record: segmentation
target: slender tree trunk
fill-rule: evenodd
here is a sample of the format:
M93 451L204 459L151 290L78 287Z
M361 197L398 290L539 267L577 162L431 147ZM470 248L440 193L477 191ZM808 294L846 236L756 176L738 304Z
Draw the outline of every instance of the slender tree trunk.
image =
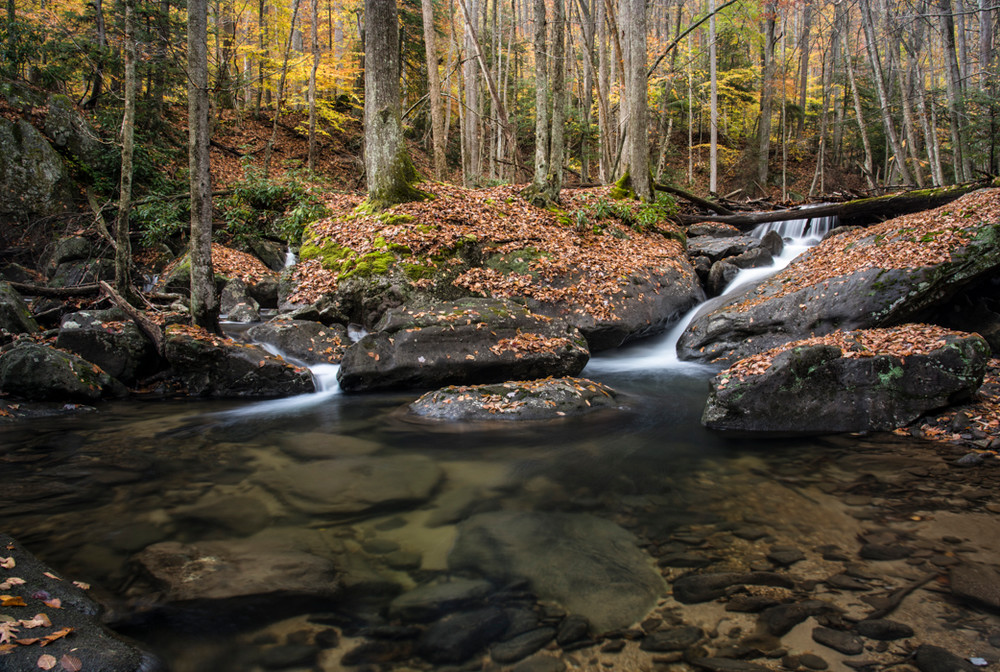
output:
M274 145L277 139L277 133L284 95L284 90L287 77L288 66L297 17L300 4L300 0L293 0L291 23L288 38L285 45L281 71L277 91L275 110L273 118L271 135L266 145L263 163L264 177L270 176L271 161Z
M803 7L802 20L802 29L798 46L800 51L799 80L799 102L800 114L796 130L796 139L801 138L804 132L804 125L806 113L809 66L811 25L812 21L812 5L811 0L807 0Z
M590 181L590 162L591 158L590 139L592 120L594 77L595 26L590 12L583 9L589 0L578 0L581 17L583 64L583 89L581 95L582 136L580 152L581 168L581 181L585 183Z
M188 0L188 102L190 201L191 224L190 245L191 277L191 323L214 332L219 332L218 318L219 308L214 281L211 250L212 230L212 196L210 166L207 17L207 0Z
M628 58L629 71L626 77L628 108L628 124L627 131L629 146L629 159L631 183L637 197L646 203L652 200L653 192L650 180L648 124L648 94L646 74L647 68L646 11L645 0L623 0L622 5L628 7L628 15L626 33L629 53Z
M259 114L262 108L262 104L265 86L265 82L267 34L267 11L266 0L259 0L258 5L258 85L256 95L255 108L255 112Z
M883 122L887 135L887 139L895 158L902 181L908 185L912 182L911 177L905 163L905 155L898 137L891 113L881 61L878 52L872 15L869 0L861 0L861 7L862 13L861 20L865 33L868 53L873 70L873 75L880 104Z
M121 131L122 145L119 205L115 228L115 286L118 292L129 301L133 300L130 269L131 263L131 251L129 235L129 216L131 204L136 96L136 50L135 27L135 0L125 0L124 5L125 15L124 19L125 37L124 52L125 64L125 92L123 119Z
M319 21L318 0L311 0L311 40L312 62L309 79L309 111L308 170L311 172L315 170L316 150L316 127L317 123L316 114L316 77L320 62L320 52L318 31L319 27Z
M777 8L774 2L768 2L764 8L764 39L762 75L763 79L760 102L760 120L758 126L758 162L757 181L759 189L766 194L770 153L772 113L772 105L775 69L775 25Z
M844 58L850 85L856 118L863 147L864 155L864 174L870 188L875 188L874 176L873 157L859 92L857 88L853 63L853 56L848 52L851 50L845 50Z
M422 16L429 90L429 103L431 121L434 175L435 180L442 180L445 172L445 148L443 111L441 101L441 86L437 60L436 35L433 12L433 0L422 0Z
M552 24L553 44L551 85L552 89L552 104L550 141L548 167L549 174L547 187L551 200L558 202L563 180L563 167L565 136L565 107L566 103L565 80L565 41L566 21L565 0L553 0L553 20Z
M598 108L600 137L600 153L599 170L600 180L605 183L613 180L612 163L612 149L613 145L611 113L609 109L610 103L610 73L608 48L607 44L606 11L604 3L600 0L595 0L596 25L597 29L598 64L597 93L600 103Z
M710 193L717 193L718 186L717 182L718 164L717 156L718 144L718 103L717 70L716 27L715 6L715 0L709 0L709 10L710 14L709 25L709 57L710 79L710 185L709 189Z
M94 71L92 79L91 93L85 106L92 107L96 104L103 92L104 84L104 66L105 54L107 47L106 31L102 4L103 0L93 0L92 5L95 11L96 26L98 41L98 54L94 62Z
M534 28L533 39L535 78L535 142L533 187L538 192L544 192L546 178L548 173L549 139L548 99L549 93L547 54L547 18L545 0L534 0Z
M993 54L993 0L979 0L979 16L980 30L979 59L981 88L986 91L989 86L989 74L991 70Z
M457 0L465 17L465 38L464 52L466 60L463 69L465 89L464 139L465 153L464 182L468 186L478 183L481 177L479 125L481 116L479 70L473 57L475 50L472 34L474 29L473 18L478 16L478 0L470 0L472 6L466 7L465 0Z

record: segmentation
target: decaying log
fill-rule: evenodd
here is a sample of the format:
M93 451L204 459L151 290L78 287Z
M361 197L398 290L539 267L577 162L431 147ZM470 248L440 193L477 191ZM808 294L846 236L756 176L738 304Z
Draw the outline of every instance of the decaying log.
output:
M673 186L659 183L655 183L653 187L657 190L669 193L684 199L694 204L716 213L721 216L731 216L735 214L733 211L715 202L697 196L691 193Z
M68 298L95 295L99 293L99 288L97 284L80 285L67 287L50 287L14 282L8 282L9 285L20 293L31 296L38 296L54 298Z

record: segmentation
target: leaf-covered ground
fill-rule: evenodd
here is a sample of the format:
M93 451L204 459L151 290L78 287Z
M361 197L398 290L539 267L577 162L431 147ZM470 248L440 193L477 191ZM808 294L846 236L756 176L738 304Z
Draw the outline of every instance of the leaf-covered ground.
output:
M519 195L520 186L505 186L475 190L435 183L423 183L418 187L434 195L433 199L399 205L381 214L358 215L354 211L361 198L350 196L335 196L326 205L336 214L311 226L303 245L303 259L294 272L296 288L291 301L309 303L334 290L363 261L402 269L416 289L429 289L444 279L469 295L495 297L525 296L544 302L564 302L601 319L615 319L615 299L633 274L670 268L690 273L681 242L660 234L638 232L605 213L601 201L608 202L607 188L563 191L563 201L568 217L532 206ZM485 265L469 267L460 252L465 245L476 245L487 258ZM678 229L662 222L659 228L680 237Z
M776 293L764 294L763 287L736 306L736 310L743 312L765 301L787 295L806 287L827 283L824 287L837 296L836 283L829 282L836 278L874 268L895 269L914 269L947 262L956 250L966 244L979 228L1000 220L1000 189L987 189L968 194L947 205L935 209L895 218L879 224L832 237L812 249L808 255L792 264L773 278L768 287L782 286Z

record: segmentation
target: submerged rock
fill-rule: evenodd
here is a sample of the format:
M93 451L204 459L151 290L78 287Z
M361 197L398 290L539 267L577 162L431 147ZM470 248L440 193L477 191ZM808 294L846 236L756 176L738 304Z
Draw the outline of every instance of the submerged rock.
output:
M896 330L861 330L793 343L742 361L713 378L709 398L702 419L703 424L712 429L782 432L838 432L885 431L904 426L930 411L971 397L981 385L990 355L989 346L981 337L922 325L912 325Z
M394 506L413 505L427 500L443 477L443 470L432 460L424 456L409 455L388 457L354 457L316 461L260 473L255 480L294 507L306 513L317 515L351 515Z
M618 395L615 391L599 383L579 378L547 378L535 381L518 381L476 386L451 386L423 395L409 406L410 412L423 417L445 420L541 420L588 413L617 406Z
M51 400L92 402L104 398L126 396L127 392L123 385L100 368L76 355L39 344L21 344L0 356L0 391L30 400L43 401Z
M347 347L351 344L346 328L341 325L328 326L311 320L293 320L279 318L250 328L246 335L255 342L271 345L284 355L309 365L329 363L335 364L340 362Z
M312 392L314 387L309 370L289 364L277 357L271 355L261 348L214 336L206 332L179 325L168 326L164 354L175 378L194 396L208 396L220 398L245 397L270 397L287 396Z
M351 392L406 388L426 388L449 384L493 383L507 380L577 375L590 359L586 341L577 329L562 321L539 315L512 301L485 299L462 299L454 302L438 303L424 310L402 308L390 310L372 332L350 347L344 355L338 377L342 389Z
M943 303L965 285L993 273L1000 265L1000 223L995 214L1000 208L1000 188L970 193L942 208L895 219L871 227L830 238L803 255L775 276L696 316L679 340L678 351L683 360L732 362L789 342L835 331L886 326L906 322L932 306Z
M74 664L80 665L74 669L114 672L151 672L162 669L160 662L153 656L121 638L103 626L100 621L102 607L89 597L83 584L65 579L41 562L10 536L0 533L0 558L4 563L0 576L4 596L12 598L10 607L5 602L4 615L16 618L10 631L15 641L0 645L0 670L38 670L40 655L49 654L53 661L66 660L61 669L71 669ZM44 643L19 644L16 640L37 639ZM17 601L23 602L23 606L14 606Z
M501 581L527 580L532 591L542 598L557 601L571 613L586 618L598 632L626 627L645 616L667 588L647 554L638 547L638 539L629 532L609 521L586 514L507 512L477 514L458 525L458 537L447 561L453 570L473 570L490 579Z

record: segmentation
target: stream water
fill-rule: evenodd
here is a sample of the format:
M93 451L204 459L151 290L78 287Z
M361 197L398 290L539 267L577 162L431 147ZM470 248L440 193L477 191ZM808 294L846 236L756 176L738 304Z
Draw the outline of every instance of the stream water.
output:
M286 635L268 625L282 609L276 597L273 614L253 621L207 602L192 609L181 620L146 622L133 614L159 607L156 596L144 590L130 559L150 544L244 538L259 540L262 549L280 543L336 547L336 560L369 578L370 593L390 583L404 590L447 572L447 558L456 536L455 522L474 513L489 511L586 512L627 527L648 546L663 547L679 537L735 524L763 525L772 533L813 541L848 539L857 531L845 523L840 504L797 494L803 487L849 482L874 468L841 459L851 453L887 454L899 446L893 437L841 437L777 441L736 439L704 430L699 421L712 368L678 363L673 348L682 325L669 334L610 355L596 356L582 374L617 388L628 398L628 410L558 422L504 426L432 425L410 421L399 409L415 398L411 393L352 396L337 393L334 367L315 369L320 393L268 402L177 401L107 403L93 413L0 426L0 504L4 529L62 573L92 583L131 636L143 641L180 671L255 670L255 657ZM435 487L401 506L387 499L351 516L305 512L260 486L259 474L331 458L388 462L427 457L441 473ZM338 609L338 624L379 622L379 609L363 599ZM783 229L782 236L796 236L777 263L780 268L819 237L816 233ZM745 272L735 282L758 280L772 269ZM724 556L728 537L722 535L713 542Z

